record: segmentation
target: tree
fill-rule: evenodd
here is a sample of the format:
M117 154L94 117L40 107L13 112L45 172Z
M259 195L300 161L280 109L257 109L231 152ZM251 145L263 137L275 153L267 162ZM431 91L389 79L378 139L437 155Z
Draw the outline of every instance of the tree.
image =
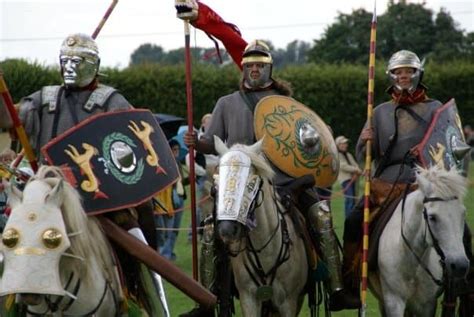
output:
M362 9L358 9L349 14L342 14L341 12L337 18L337 22L329 26L320 40L316 40L313 48L308 53L308 60L315 62L325 62L329 63L342 62L359 62L366 61L369 50L370 24L372 14Z
M378 26L377 49L381 57L386 60L395 52L402 49L410 50L415 52L420 56L424 56L431 52L433 48L436 28L432 17L433 13L430 9L425 8L423 4L408 4L404 2L399 3L388 6L386 13L380 16Z
M412 50L422 57L427 56L431 59L442 61L451 60L474 55L473 47L469 43L469 35L465 35L448 12L442 10L434 17L432 11L426 8L424 3L416 4L403 0L396 2L392 0L388 4L387 11L382 15L378 17L377 44L377 56L386 60L395 52L402 49ZM366 63L368 58L371 14L363 9L358 9L349 14L339 14L336 22L328 27L321 39L315 41L314 47L308 52L309 61L334 63L335 62Z
M458 30L458 26L452 17L446 11L442 10L436 15L435 26L435 36L437 40L433 46L433 50L432 54L434 59L439 61L448 60L453 56L459 55L459 53L463 51L463 46L465 41L462 30Z
M135 65L147 63L157 63L162 61L164 56L164 52L162 47L148 43L140 45L132 54L130 64Z

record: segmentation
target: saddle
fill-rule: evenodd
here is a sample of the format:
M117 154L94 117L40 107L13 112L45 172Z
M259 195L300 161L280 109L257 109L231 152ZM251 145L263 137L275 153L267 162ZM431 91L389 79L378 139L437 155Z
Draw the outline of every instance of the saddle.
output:
M314 186L315 182L313 176L308 174L295 179L287 183L278 186L277 189L287 210L289 210L289 214L297 232L299 232L304 244L307 255L308 265L312 270L316 269L318 260L317 259L317 247L311 238L310 232L309 232L306 219L297 204L298 196L305 190Z

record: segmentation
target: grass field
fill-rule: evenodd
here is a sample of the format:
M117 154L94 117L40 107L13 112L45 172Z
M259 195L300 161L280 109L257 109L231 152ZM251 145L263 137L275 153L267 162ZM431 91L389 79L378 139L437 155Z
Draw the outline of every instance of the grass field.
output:
M165 285L168 301L170 307L171 315L174 317L193 308L194 302L170 284L166 283ZM177 244L175 250L177 257L175 264L192 276L192 249L191 245L187 240L187 232L184 231L179 234ZM335 185L332 203L332 209L335 228L338 236L342 238L343 223L344 219L343 200L340 190L340 186ZM471 229L474 227L474 174L474 167L472 163L469 175L469 192L466 198L465 203L468 211L467 216L467 221ZM375 299L369 293L368 302L368 307L367 316L374 317L380 316ZM351 311L347 310L341 312L333 313L332 316L338 317L353 316L357 316L357 311ZM190 223L190 213L185 211L181 226L186 229ZM299 316L310 316L309 311L306 304L305 304ZM236 316L240 316L239 302L236 299L235 304L237 313ZM438 308L438 316L440 310Z

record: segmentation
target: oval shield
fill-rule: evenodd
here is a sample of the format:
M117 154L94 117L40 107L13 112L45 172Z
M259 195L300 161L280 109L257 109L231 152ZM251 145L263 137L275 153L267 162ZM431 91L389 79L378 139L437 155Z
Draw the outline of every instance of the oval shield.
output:
M255 109L254 116L254 127L257 140L264 137L262 148L269 160L282 171L293 177L298 177L309 174L313 175L317 187L327 187L333 184L337 178L339 168L338 151L330 129L316 113L295 99L283 96L268 96L260 100Z

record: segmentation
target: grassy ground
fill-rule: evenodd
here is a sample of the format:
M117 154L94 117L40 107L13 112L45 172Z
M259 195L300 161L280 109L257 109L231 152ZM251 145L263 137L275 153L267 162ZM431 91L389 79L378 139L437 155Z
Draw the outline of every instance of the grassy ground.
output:
M165 286L171 313L173 317L192 309L195 305L193 301L170 284L166 283ZM191 245L187 240L187 231L182 231L179 235L175 251L177 257L175 264L192 276L192 249ZM335 186L332 204L333 215L335 228L338 236L342 238L342 233L344 217L343 206L343 199L341 195L339 186ZM469 175L470 183L469 192L466 198L465 203L468 211L467 216L467 221L471 229L474 228L474 188L472 184L474 183L474 166L472 163ZM380 315L378 311L377 303L369 292L368 301L368 307L367 316L375 317ZM350 311L346 310L341 312L333 313L332 316L338 317L353 316L357 316L357 311ZM190 223L190 212L185 212L181 226L186 229ZM299 316L309 316L309 310L305 304ZM240 316L239 304L236 299L235 304L237 311L236 316Z

